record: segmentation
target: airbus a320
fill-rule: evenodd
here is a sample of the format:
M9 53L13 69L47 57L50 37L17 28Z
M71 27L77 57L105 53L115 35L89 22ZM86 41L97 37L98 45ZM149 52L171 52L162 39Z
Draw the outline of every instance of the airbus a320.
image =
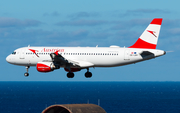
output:
M64 70L68 72L67 75L68 78L72 78L74 77L74 73L83 69L87 69L87 71L84 76L88 78L92 77L92 73L89 70L89 68L94 67L110 67L121 66L139 62L155 58L166 54L166 52L165 51L156 49L156 47L160 31L162 20L162 18L156 18L152 20L152 21L142 34L138 39L132 46L128 47L111 46L109 47L32 47L30 46L17 49L11 54L7 56L6 61L11 64L22 66L26 66L26 71L24 74L25 76L29 76L28 69L32 66L36 66L37 71L42 72L49 72L53 71L57 69L64 68Z

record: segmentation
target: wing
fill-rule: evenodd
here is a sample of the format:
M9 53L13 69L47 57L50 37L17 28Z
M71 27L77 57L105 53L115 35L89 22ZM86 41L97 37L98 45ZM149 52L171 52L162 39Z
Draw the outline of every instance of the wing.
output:
M95 64L85 61L81 61L77 60L67 59L61 55L59 54L57 53L59 52L54 52L56 53L51 53L50 55L52 60L55 64L59 64L59 65L67 68L74 67L80 68L93 67L94 65Z

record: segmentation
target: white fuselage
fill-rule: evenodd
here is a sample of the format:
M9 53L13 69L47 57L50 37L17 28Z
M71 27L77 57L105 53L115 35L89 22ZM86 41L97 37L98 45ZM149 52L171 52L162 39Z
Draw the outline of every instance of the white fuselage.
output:
M127 48L120 48L119 46L101 47L30 47L30 46L17 49L10 55L6 58L6 61L12 64L17 65L26 66L26 71L25 76L29 76L28 70L30 66L36 66L37 71L42 72L50 72L60 68L60 67L64 67L65 71L67 71L67 77L69 78L73 78L74 76L74 72L80 71L82 69L87 69L87 72L85 73L85 77L90 78L92 75L92 73L88 71L90 67L110 67L126 65L142 61L147 60L164 55L166 52L162 50L157 50L156 48L159 35L162 21L162 18L154 18L138 39L133 45Z
M53 52L59 51L58 53L62 55L65 58L70 61L75 62L82 61L80 62L88 62L88 64L86 63L82 66L82 68L89 67L109 67L120 66L138 62L141 61L151 59L165 54L166 53L162 50L152 49L144 49L130 48L110 47L24 47L22 48L16 49L13 54L9 55L6 59L9 63L16 65L27 66L35 66L39 62L48 61L52 61L51 56L50 58L50 53L55 53ZM140 54L144 51L148 51L154 54L153 56L144 57L144 59ZM36 53L34 53L28 49L32 49L36 51Z

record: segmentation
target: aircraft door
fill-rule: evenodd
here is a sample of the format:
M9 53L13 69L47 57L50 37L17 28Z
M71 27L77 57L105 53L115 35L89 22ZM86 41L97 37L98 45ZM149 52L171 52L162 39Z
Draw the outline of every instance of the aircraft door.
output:
M127 49L125 49L124 54L124 60L131 60L129 59L130 53L128 52L131 52Z
M20 59L24 59L25 50L23 48L20 52Z

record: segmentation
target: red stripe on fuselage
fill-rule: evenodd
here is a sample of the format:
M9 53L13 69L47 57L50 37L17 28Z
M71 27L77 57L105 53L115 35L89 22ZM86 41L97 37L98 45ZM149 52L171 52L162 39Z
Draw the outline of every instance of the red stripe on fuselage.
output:
M137 48L150 49L156 49L156 45L154 44L152 44L142 40L142 39L139 38L134 45L133 45L128 48Z

